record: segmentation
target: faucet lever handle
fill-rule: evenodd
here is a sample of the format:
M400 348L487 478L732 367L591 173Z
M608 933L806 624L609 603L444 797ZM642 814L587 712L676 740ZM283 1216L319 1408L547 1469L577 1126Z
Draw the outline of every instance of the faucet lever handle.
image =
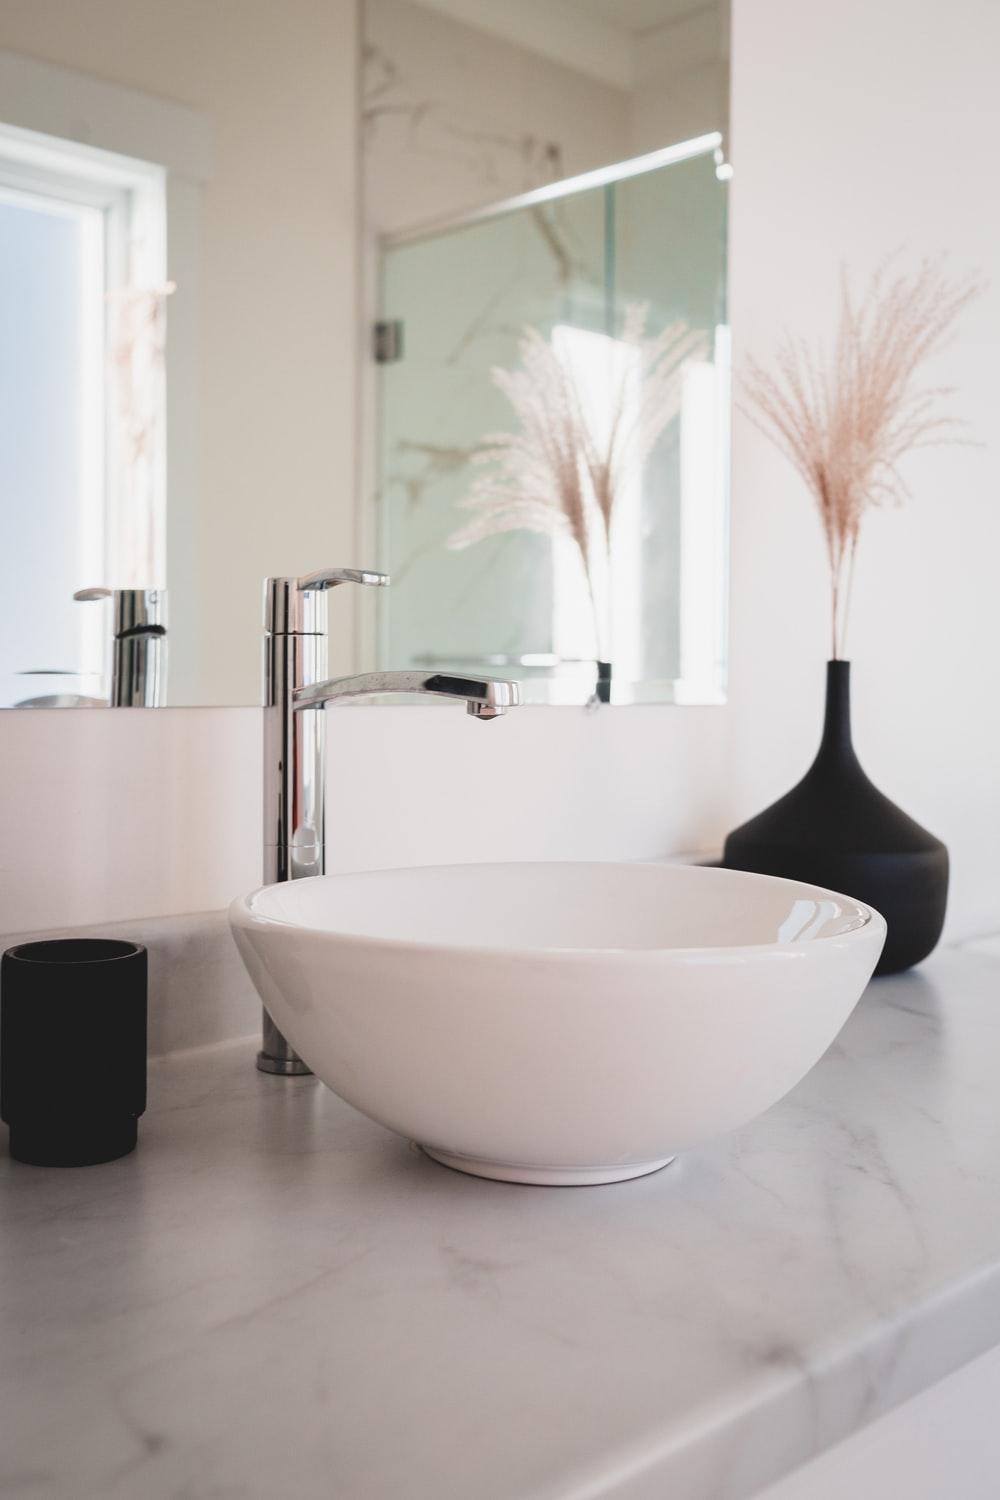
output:
M370 570L346 568L327 568L299 577L270 577L265 580L264 595L264 614L265 632L269 635L301 634L326 635L326 606L317 597L332 587L347 582L384 587L390 582L388 575Z
M74 601L81 602L89 602L111 597L112 593L112 589L105 587L93 587L80 589L74 592L73 597Z
M298 589L302 592L321 592L343 583L352 583L380 587L389 585L391 579L387 574L371 570L348 568L328 568L316 571L299 578Z

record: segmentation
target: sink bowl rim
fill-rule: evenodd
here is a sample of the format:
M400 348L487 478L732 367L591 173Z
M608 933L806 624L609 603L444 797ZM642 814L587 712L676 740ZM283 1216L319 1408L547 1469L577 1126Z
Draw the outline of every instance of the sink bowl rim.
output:
M334 883L343 879L392 874L416 875L432 871L507 868L528 865L550 868L644 869L698 872L710 878L717 873L734 880L791 887L810 894L813 899L832 899L857 917L842 932L784 941L744 943L632 947L600 946L502 946L480 943L445 942L383 936L312 926L303 922L264 913L255 908L259 899L291 882L269 883L235 899L229 906L230 925L246 928L273 928L304 934L310 939L327 939L358 949L380 949L424 955L452 955L519 962L568 964L577 961L649 962L656 960L710 960L720 963L777 955L819 955L826 947L870 939L887 928L884 917L871 906L845 894L809 883L781 877L704 865L660 864L654 861L544 860L507 860L392 867L305 877L305 883Z

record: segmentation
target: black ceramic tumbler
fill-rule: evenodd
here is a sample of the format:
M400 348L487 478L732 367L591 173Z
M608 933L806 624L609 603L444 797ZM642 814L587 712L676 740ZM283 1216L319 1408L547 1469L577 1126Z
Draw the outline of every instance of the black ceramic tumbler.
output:
M109 1161L129 1153L136 1145L138 1120L146 1105L147 951L142 945L111 939L68 939L25 943L5 951L0 970L0 1117L10 1126L10 1155L21 1162L45 1166L85 1166Z

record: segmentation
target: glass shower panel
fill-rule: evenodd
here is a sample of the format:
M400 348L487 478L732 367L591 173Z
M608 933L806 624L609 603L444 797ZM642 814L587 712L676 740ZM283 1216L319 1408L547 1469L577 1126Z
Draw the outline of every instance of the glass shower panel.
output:
M475 460L492 435L515 427L514 412L491 376L495 368L515 369L525 327L538 329L585 388L598 430L607 417L609 371L632 393L636 351L619 338L628 303L649 303L648 335L679 317L703 331L712 405L716 392L711 351L722 315L725 196L711 154L637 177L493 215L385 248L380 265L380 318L401 328L396 357L378 369L378 563L392 575L393 587L379 597L378 657L381 667L434 666L499 671L522 679L529 701L584 702L595 692L595 657L613 655L615 702L682 697L681 553L682 474L698 471L686 433L698 408L698 370L685 370L685 407L659 441L641 485L638 477L623 491L608 589L614 650L597 639L585 574L572 541L514 530L456 552L447 542L470 518L461 505L481 470Z
M525 324L548 334L559 323L601 329L605 316L605 207L602 192L594 192L486 220L387 251L382 262L381 317L402 324L402 357L381 369L379 410L380 562L392 575L393 587L380 602L379 658L382 666L482 664L488 658L551 655L553 646L553 554L549 538L521 531L487 539L466 551L450 551L446 543L468 517L459 507L475 476L475 454L491 433L511 427L511 408L490 377L493 366L515 366Z

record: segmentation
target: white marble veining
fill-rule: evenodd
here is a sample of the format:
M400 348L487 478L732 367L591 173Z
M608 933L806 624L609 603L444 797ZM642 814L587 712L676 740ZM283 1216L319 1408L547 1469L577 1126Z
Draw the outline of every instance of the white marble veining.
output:
M101 1168L50 1172L0 1160L0 1494L43 1500L349 1496L353 1500L738 1500L1000 1340L1000 1017L996 958L946 950L914 974L874 983L834 1047L794 1094L747 1129L644 1180L598 1189L534 1189L476 1180L439 1168L310 1081L258 1076L243 1044L164 1060L151 1066L150 1103L136 1155Z
M537 186L629 156L629 95L623 90L409 0L367 0L364 6L363 137L366 223L377 233L393 232L466 212Z

